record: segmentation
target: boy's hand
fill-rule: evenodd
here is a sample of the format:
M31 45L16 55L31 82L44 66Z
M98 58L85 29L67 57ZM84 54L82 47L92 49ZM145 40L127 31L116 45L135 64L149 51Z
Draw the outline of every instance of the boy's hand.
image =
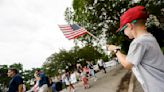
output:
M107 50L109 51L113 51L119 48L118 46L114 45L107 45Z

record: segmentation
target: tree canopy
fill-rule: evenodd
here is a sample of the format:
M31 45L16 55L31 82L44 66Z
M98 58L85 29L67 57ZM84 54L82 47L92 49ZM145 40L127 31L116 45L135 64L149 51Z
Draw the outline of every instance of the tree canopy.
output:
M164 3L164 1L162 0L139 0L138 2L134 2L134 0L89 0L73 0L73 6L72 4L73 9L67 9L67 13L68 11L72 12L66 14L66 18L68 18L67 16L71 16L69 20L69 22L76 23L84 27L90 32L96 36L101 39L102 35L105 35L106 40L107 44L111 44L120 45L123 49L123 51L127 52L128 45L130 42L124 35L116 33L116 31L119 27L119 18L121 14L129 8L130 8L137 5L141 5L145 6L151 16L149 17L147 25L148 27L148 29L155 29L149 31L154 34L154 35L157 39L161 47L163 47L164 41L164 40L160 38L164 36L163 31L164 30L160 29L161 22L161 18L163 18L164 12L164 7L163 9ZM87 42L92 45L95 41L93 38L88 35L84 35L84 36L79 38L78 41ZM161 31L157 33L156 30L157 30ZM99 41L96 43L100 43ZM159 26L158 24L159 22Z
M54 76L59 74L61 70L68 68L72 71L76 69L76 65L77 63L81 63L83 66L86 62L87 61L92 61L94 64L96 61L96 60L102 57L104 58L104 61L108 61L108 57L103 53L98 52L93 46L86 46L82 48L76 47L75 47L68 51L64 50L60 50L60 52L59 53L55 53L51 55L51 56L47 58L46 62L43 64L43 68L46 74L48 74L50 76Z
M72 71L75 67L76 63L77 63L81 62L82 64L87 60L95 62L97 58L102 58L107 61L109 60L108 56L106 56L101 48L101 44L104 39L107 44L113 44L121 46L123 52L126 53L130 44L131 40L127 39L127 37L120 33L116 33L116 31L119 27L119 18L122 13L128 9L134 6L138 5L142 5L146 7L146 8L149 12L150 16L148 19L147 25L148 29L157 39L160 45L164 52L164 32L162 28L161 27L162 23L160 19L163 17L164 13L164 1L162 0L141 0L137 2L134 2L134 0L82 0L73 0L72 8L68 7L65 12L65 19L68 23L69 24L77 23L78 24L86 29L98 38L101 40L97 40L87 34L86 34L79 38L74 40L76 44L76 46L72 49L68 51L64 50L60 50L60 52L59 53L55 53L48 57L46 61L43 65L43 68L49 76L53 76L58 74L61 70L61 69L65 69L67 67L71 67ZM78 42L80 42L84 44L82 48L78 48Z

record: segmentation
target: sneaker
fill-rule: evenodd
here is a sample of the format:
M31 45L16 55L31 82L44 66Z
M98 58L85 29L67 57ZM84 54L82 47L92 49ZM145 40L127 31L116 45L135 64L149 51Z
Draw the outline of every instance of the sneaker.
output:
M90 88L90 85L88 85L87 88Z
M94 81L97 81L97 78L95 78Z

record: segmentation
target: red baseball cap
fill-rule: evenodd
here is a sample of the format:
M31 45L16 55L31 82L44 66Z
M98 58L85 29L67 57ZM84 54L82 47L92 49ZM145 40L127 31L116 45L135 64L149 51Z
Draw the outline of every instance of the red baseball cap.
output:
M149 15L148 14L146 11L145 7L143 6L136 6L132 8L130 8L126 11L120 16L120 26L118 30L115 32L118 32L123 30L127 27L125 27L127 23L135 23L137 19L147 19Z

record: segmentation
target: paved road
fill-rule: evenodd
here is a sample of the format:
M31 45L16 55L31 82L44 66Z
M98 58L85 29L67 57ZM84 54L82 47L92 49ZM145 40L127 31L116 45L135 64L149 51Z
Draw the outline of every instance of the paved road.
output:
M107 68L107 74L105 74L102 72L97 73L96 75L98 79L97 81L94 81L93 78L91 78L89 79L90 87L89 89L84 89L81 82L80 82L76 84L75 83L76 92L116 92L120 83L121 79L127 72L127 70L123 69L119 64L117 67Z

